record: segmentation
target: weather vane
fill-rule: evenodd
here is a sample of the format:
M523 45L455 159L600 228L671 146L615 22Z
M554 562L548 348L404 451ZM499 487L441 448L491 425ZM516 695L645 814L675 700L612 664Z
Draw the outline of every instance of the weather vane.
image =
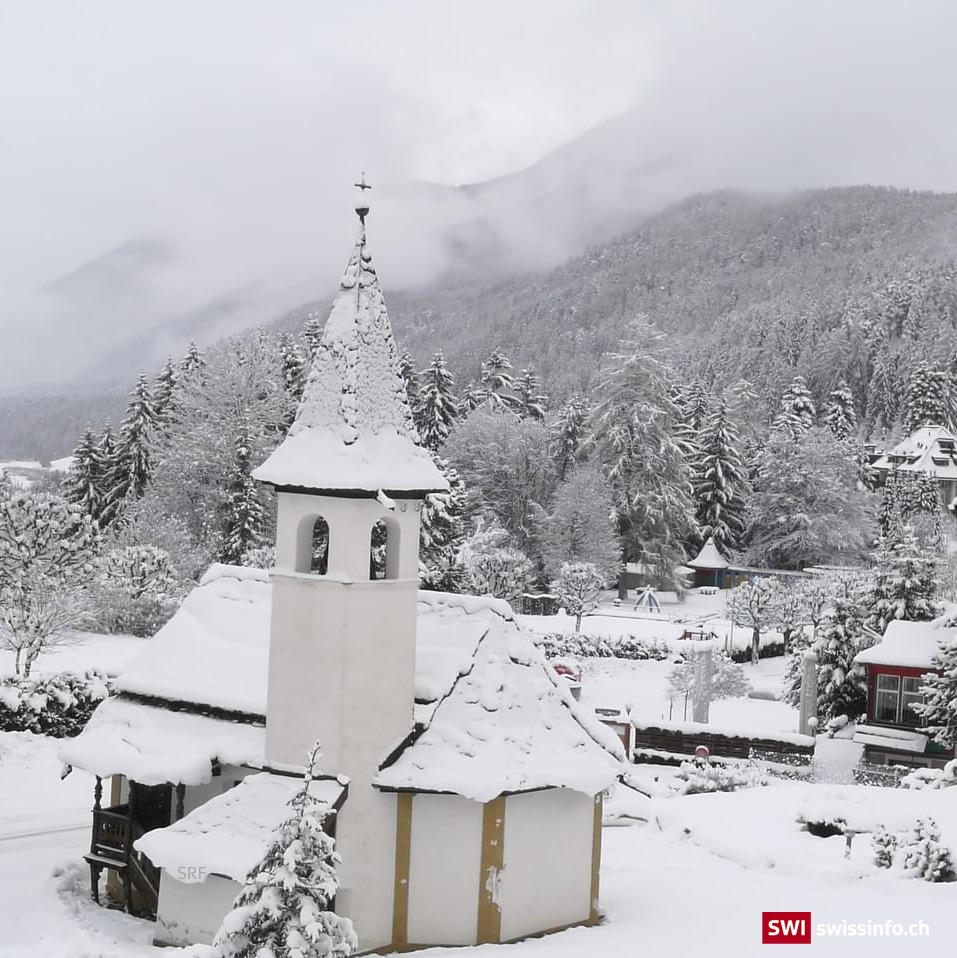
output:
M364 229L365 219L369 212L369 207L368 203L365 199L365 190L372 190L372 186L366 182L364 170L359 181L353 185L360 190L355 209L360 219L360 222Z

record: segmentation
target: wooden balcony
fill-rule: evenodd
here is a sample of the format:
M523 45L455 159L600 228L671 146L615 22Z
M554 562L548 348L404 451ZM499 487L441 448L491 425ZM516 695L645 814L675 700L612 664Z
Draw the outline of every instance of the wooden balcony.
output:
M124 905L127 911L155 917L158 900L160 872L147 857L134 848L135 841L148 830L135 816L135 802L101 808L102 784L98 778L95 793L90 852L84 856L91 870L92 898L99 904L99 879L103 869L113 871L122 883Z

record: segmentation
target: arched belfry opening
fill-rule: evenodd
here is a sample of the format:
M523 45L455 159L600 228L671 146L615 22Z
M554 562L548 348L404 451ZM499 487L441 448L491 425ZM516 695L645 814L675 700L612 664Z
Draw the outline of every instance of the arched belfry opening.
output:
M306 516L300 522L297 535L296 572L310 573L316 575L325 575L328 571L329 541L329 524L323 516Z
M378 519L372 528L370 538L370 580L393 579L398 577L398 566L400 529L398 524L394 519L388 518Z

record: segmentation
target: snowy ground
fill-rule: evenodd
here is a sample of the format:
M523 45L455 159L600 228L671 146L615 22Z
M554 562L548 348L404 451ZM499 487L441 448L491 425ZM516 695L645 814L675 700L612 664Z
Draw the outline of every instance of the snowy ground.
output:
M117 674L136 656L142 653L145 647L143 639L125 635L103 635L91 633L78 633L71 643L53 648L41 655L37 660L32 673L35 678L66 671L82 673L90 669L98 669L109 674ZM14 658L11 652L0 649L0 677L14 674Z
M951 945L950 921L957 903L957 885L932 885L878 872L870 863L866 835L856 839L850 860L845 860L843 838L817 839L802 830L797 818L803 813L843 814L853 826L907 828L920 813L934 814L950 847L957 848L957 791L912 793L872 788L779 783L727 795L656 798L651 805L652 821L647 825L605 828L602 875L603 924L509 947L506 954L521 958L581 958L582 954L626 958L641 954L656 958L706 948L710 955L742 956L760 953L760 919L762 910L810 911L814 922L924 922L931 928L931 938L815 938L814 953L839 955L946 954ZM0 836L0 955L4 958L172 958L189 952L150 947L151 924L91 904L82 855L88 846L87 822L92 788L89 778L75 772L60 783L54 743L40 738L0 733ZM454 958L460 949L433 949L426 954ZM488 946L475 952L488 956L502 953L499 947Z
M856 838L850 859L845 859L843 838L818 839L801 829L800 815L841 815L855 828L907 829L920 814L932 814L940 825L945 843L957 852L957 791L912 792L835 784L780 783L726 795L675 797L670 788L674 770L638 765L634 777L656 797L641 804L649 824L605 828L602 877L603 925L509 946L505 953L520 958L579 958L583 955L664 957L702 949L719 956L759 955L761 911L811 911L813 922L926 922L932 935L924 938L814 937L815 953L841 955L940 955L952 948L949 921L957 905L957 884L931 885L878 871L871 865L867 835ZM82 854L88 848L92 779L77 770L61 781L55 741L26 734L0 734L0 958L169 958L202 955L204 950L154 949L151 924L92 905ZM670 705L663 687L671 662L585 661L582 701L601 706L631 705L636 715L667 718ZM141 639L82 635L78 644L39 661L39 672L96 667L115 672L142 649ZM782 703L763 697L713 703L712 722L753 728L755 734L796 730L796 712ZM848 738L820 739L816 761L818 777L831 783L847 782L860 751ZM785 661L778 657L745 668L755 690L765 695L779 692ZM455 958L462 949L432 949L427 955ZM484 956L503 954L500 945L473 950ZM9 668L7 658L0 658L0 673Z

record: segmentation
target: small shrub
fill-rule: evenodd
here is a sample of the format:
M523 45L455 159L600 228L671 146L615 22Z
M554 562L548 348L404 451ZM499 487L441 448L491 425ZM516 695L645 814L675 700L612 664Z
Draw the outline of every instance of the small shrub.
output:
M950 850L940 843L939 829L934 819L929 817L925 819L919 819L904 849L903 868L915 877L930 882L953 882L957 876Z
M925 768L917 769L902 777L900 783L902 787L916 790L931 789L938 789L957 786L957 760L951 760L942 768Z
M672 656L669 647L664 643L657 640L648 641L631 636L614 636L586 635L579 633L547 633L535 640L548 658L616 658L640 661L648 660L663 661Z
M694 761L681 763L674 786L680 795L687 795L718 792L731 792L743 787L763 786L767 784L767 777L758 767L750 762L743 765L721 764Z
M895 853L897 848L897 837L882 825L872 835L871 844L874 854L874 863L878 868L889 869L893 866Z
M0 680L0 731L26 731L58 738L74 737L81 731L99 703L111 694L112 688L109 676L92 669L83 675L67 672L41 679L11 677Z

